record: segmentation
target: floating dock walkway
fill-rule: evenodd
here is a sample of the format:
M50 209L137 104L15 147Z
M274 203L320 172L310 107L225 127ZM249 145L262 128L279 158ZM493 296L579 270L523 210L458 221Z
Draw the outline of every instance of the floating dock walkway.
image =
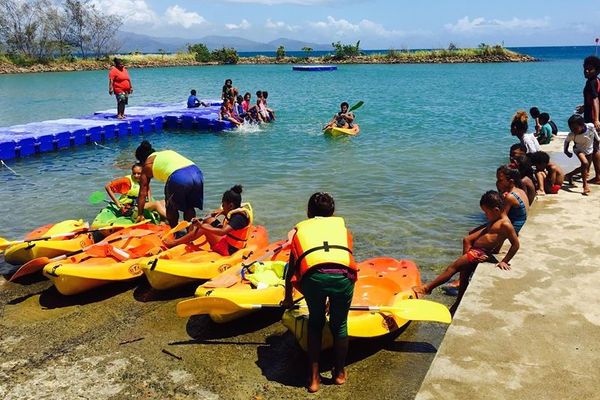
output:
M31 123L6 127L0 127L0 160L7 160L54 151L70 147L107 141L118 137L178 128L189 130L214 131L223 131L233 128L233 123L219 119L220 100L202 100L208 107L187 108L185 103L154 103L143 106L133 106L126 109L127 117L123 119L116 119L114 109L96 112L92 115L78 118L70 118Z

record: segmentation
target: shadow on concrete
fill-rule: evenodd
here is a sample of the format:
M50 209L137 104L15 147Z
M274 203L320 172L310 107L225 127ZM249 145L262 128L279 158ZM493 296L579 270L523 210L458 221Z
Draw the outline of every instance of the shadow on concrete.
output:
M132 281L126 281L108 284L73 296L65 296L58 292L54 286L50 287L41 294L39 301L41 306L50 309L66 307L77 305L83 305L102 301L125 292L133 288L138 283L134 280Z
M133 296L135 300L140 302L165 301L188 297L192 297L197 287L200 285L202 281L194 282L181 286L165 290L159 290L152 288L146 279L143 279L133 293Z

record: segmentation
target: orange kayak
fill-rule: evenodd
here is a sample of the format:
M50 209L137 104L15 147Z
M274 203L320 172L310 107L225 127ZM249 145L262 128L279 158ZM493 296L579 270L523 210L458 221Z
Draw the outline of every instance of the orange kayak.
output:
M411 287L421 284L420 273L416 264L409 260L397 260L386 256L366 260L358 264L359 269L358 280L355 285L352 306L396 306L403 300L415 298ZM411 321L402 318L395 314L388 312L350 311L348 318L348 334L350 338L370 338L382 336L397 330ZM308 319L308 310L305 306L300 308L288 310L283 314L282 322L295 336L302 348L306 351L307 345ZM327 323L323 333L323 339L322 348L332 347L333 339Z
M267 230L262 226L252 226L246 248L240 250L229 256L223 256L211 250L209 244L203 236L189 245L180 245L161 253L161 254L148 260L141 267L151 286L156 289L164 290L196 281L212 279L224 271L243 262L249 258L262 253L269 244Z
M149 256L159 253L164 249L161 236L170 229L167 225L144 224L129 228L125 228L109 236L86 251L63 260L50 263L45 266L43 272L53 283L58 291L65 295L73 295L113 282L134 279L141 276L142 272L139 265L140 260L144 260Z

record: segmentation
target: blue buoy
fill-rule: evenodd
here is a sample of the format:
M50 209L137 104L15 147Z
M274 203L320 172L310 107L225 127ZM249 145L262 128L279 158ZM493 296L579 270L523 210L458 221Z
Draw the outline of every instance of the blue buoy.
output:
M337 70L337 66L331 65L305 65L301 66L294 66L291 68L295 71L332 71Z

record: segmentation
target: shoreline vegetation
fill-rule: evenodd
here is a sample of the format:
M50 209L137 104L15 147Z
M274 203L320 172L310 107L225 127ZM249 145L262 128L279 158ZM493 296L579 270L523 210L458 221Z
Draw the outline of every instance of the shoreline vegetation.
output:
M284 48L280 47L274 56L257 55L253 56L239 56L236 50L231 48L216 49L210 52L202 45L189 46L188 51L171 54L160 53L154 54L141 54L117 55L128 68L146 68L192 66L206 66L240 64L248 65L283 64L418 64L488 63L531 62L540 61L533 57L515 52L500 46L490 46L482 44L477 48L460 49L450 45L448 49L430 50L390 50L384 53L374 54L364 54L358 49L358 45L341 45L338 41L336 50L330 54L322 56L310 56L311 49L304 48L305 56L301 57L286 56ZM112 64L112 55L99 58L88 58L66 57L43 60L25 60L21 58L15 60L6 55L0 55L0 74L7 74L108 70ZM344 52L344 48L351 48L351 50Z

